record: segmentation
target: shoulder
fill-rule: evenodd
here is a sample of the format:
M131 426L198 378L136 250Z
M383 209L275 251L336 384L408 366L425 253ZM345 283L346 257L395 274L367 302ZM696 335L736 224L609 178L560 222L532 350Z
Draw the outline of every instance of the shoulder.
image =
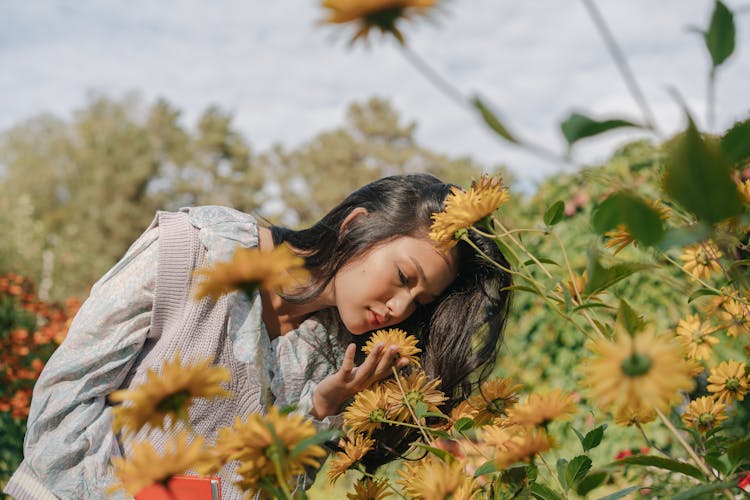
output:
M187 214L189 223L199 230L199 238L207 250L207 257L211 262L229 260L237 247L253 248L258 246L258 223L254 216L229 207L217 206L184 207L179 211Z

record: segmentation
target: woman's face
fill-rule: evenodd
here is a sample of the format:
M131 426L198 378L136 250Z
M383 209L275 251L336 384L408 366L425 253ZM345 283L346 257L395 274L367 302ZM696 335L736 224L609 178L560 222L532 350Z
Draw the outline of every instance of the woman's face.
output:
M337 272L332 281L332 299L347 329L353 334L360 334L400 323L413 313L417 305L430 303L443 293L457 276L457 250L453 250L447 254L440 254L429 239L412 237L398 237L375 247L371 250L347 263Z

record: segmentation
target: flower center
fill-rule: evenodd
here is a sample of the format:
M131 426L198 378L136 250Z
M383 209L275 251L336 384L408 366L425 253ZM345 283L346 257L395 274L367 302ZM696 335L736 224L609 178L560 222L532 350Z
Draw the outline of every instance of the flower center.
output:
M709 413L704 413L700 415L698 419L698 423L700 427L712 427L715 420L715 416L713 414Z
M416 406L416 404L423 401L424 399L423 394L419 391L414 390L416 391L410 391L406 396L407 401L412 408Z
M494 412L500 413L504 413L506 409L507 404L506 399L501 397L502 398L497 398L491 401L491 410Z
M726 380L725 385L726 389L731 392L735 392L739 389L740 383L739 379L736 377L731 377Z
M156 406L157 411L164 413L179 413L185 409L184 407L186 403L190 398L190 390L184 389L168 396L161 400Z
M624 374L630 377L637 377L647 374L652 365L651 359L646 355L638 353L634 353L624 359L621 365L621 369Z
M383 418L384 420L385 413L383 409L381 408L377 408L370 413L369 418L370 422L375 423L380 422Z
M704 266L708 266L710 262L711 259L709 257L706 252L705 252L701 249L702 250L698 250L695 256L695 259L697 263Z

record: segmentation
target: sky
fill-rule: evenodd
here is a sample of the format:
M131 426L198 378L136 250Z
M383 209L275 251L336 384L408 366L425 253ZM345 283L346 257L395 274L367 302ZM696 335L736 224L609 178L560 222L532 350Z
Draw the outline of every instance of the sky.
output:
M689 26L707 27L714 2L706 0L594 0L619 44L657 121L658 136L637 130L611 132L607 136L583 141L573 149L573 161L567 163L533 154L501 140L487 129L475 114L438 89L392 40L372 35L370 46L347 44L352 30L319 24L325 14L318 1L278 0L153 1L149 0L0 0L0 131L43 112L69 119L95 92L117 99L136 91L146 104L162 96L183 112L183 124L192 128L199 114L212 104L232 113L235 124L257 152L279 143L291 149L344 122L347 105L374 96L389 98L405 120L418 123L416 138L424 147L453 156L471 156L488 168L506 164L527 188L547 176L601 161L619 145L638 137L664 138L685 127L684 115L669 88L674 88L689 106L700 128L719 132L750 113L750 0L725 0L736 12L737 39L735 53L717 72L716 120L712 127L706 121L706 93L709 58L700 36L687 30ZM582 1L562 0L448 0L431 20L417 19L401 26L411 52L465 96L481 95L515 133L558 153L566 149L558 124L575 110L597 118L620 117L643 123L644 116L628 89Z

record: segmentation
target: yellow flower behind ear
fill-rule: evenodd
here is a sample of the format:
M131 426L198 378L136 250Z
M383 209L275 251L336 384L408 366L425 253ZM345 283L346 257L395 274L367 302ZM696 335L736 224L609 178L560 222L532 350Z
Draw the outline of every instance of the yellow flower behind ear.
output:
M420 362L417 354L423 351L417 347L418 339L397 328L393 328L385 330L378 330L372 334L362 349L365 354L369 354L378 343L384 343L386 350L389 345L397 346L399 357L408 358L410 364L420 366Z
M396 25L401 19L409 19L416 15L427 15L430 9L435 7L437 0L323 0L322 4L324 8L329 9L329 16L324 22L334 24L340 24L353 23L358 25L358 30L352 39L352 43L359 39L366 40L371 29L378 29L384 34L388 33L395 37L402 45L406 42Z
M485 174L478 181L474 181L470 189L465 191L453 186L446 198L443 211L432 214L432 223L429 236L440 250L447 251L457 244L457 233L470 227L491 214L510 199L507 187L502 184L502 180Z
M691 367L683 358L682 348L670 337L658 336L647 330L632 336L626 333L619 332L613 341L601 339L588 343L587 347L595 354L586 361L582 368L585 378L585 383L589 388L594 400L600 407L621 415L645 415L654 410L666 411L681 399L680 391L690 391L694 386L694 381L691 375Z
M120 490L124 490L131 495L135 496L145 488L154 484L166 484L173 476L183 474L187 471L201 465L205 458L202 437L197 437L188 444L188 431L182 431L170 441L167 444L164 454L159 454L150 442L145 441L135 444L129 457L125 458L115 457L111 460L114 466L114 475L121 481L110 488L110 493Z
M288 287L294 287L305 283L309 278L309 273L304 267L304 259L293 253L288 245L283 244L276 247L270 252L261 251L257 248L238 248L229 262L218 262L211 268L196 269L195 274L204 278L198 283L195 298L199 300L207 296L216 301L220 296L240 289L249 296L259 287L268 290L279 292Z
M173 425L178 420L187 420L189 408L195 398L229 397L232 393L222 388L221 384L230 380L231 376L228 368L211 366L212 359L203 360L189 366L182 366L179 351L172 361L165 361L160 371L148 369L145 381L136 388L116 391L109 396L110 401L123 404L113 407L113 431L135 434L144 426L163 428L167 426L166 417L171 417L169 424Z

